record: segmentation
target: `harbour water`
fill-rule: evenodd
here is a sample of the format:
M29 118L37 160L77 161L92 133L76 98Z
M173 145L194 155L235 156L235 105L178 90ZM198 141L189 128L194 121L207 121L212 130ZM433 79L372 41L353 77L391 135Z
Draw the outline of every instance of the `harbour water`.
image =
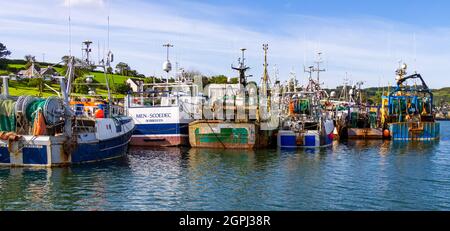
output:
M263 210L450 210L450 122L441 122L441 141L417 143L382 141L351 141L320 150L306 150L286 151L274 149L270 150L247 151L167 148L163 149L131 148L128 155L122 159L87 165L48 169L12 168L0 168L0 210Z

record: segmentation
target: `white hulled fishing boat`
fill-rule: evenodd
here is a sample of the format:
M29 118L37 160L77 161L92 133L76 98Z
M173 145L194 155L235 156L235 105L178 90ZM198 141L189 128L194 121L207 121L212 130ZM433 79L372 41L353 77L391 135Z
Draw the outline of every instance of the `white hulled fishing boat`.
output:
M140 91L128 94L125 98L125 113L132 118L137 127L132 136L131 145L142 146L183 146L189 144L188 126L194 119L195 112L200 113L201 101L199 97L197 97L198 87L193 83L192 79L187 79L180 74L173 83L169 83L169 75L164 83L142 84ZM172 66L169 60L169 48L174 46L166 43L163 47L167 47L167 59L163 65L163 70L168 73L172 70Z

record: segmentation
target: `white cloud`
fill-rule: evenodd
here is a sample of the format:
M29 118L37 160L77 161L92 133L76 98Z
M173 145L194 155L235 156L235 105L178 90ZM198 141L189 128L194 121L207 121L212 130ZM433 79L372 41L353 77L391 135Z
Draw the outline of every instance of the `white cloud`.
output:
M64 0L63 6L64 5L65 7L74 6L72 7L81 6L88 6L93 7L104 6L105 0Z
M237 75L229 66L239 57L239 48L244 47L248 48L248 63L255 80L259 81L262 70L262 43L269 42L269 65L277 65L280 71L280 78L287 79L289 73L293 67L299 78L304 79L303 65L309 65L314 61L315 53L320 50L324 53L325 65L327 69L322 78L330 88L341 83L347 71L353 80L365 80L368 86L376 86L393 82L395 69L400 59L409 63L412 68L422 73L431 87L450 86L450 78L441 78L445 75L450 55L450 28L426 28L370 17L362 17L351 19L345 19L298 15L287 15L273 20L268 14L258 14L257 10L246 16L269 22L272 26L267 28L251 27L239 24L228 19L243 15L243 11L230 8L219 8L204 3L190 5L182 1L181 6L171 4L163 5L134 0L108 3L104 1L80 0L71 0L85 5L94 4L100 5L111 4L110 9L100 8L73 8L71 13L72 23L72 49L75 54L80 53L81 41L88 39L106 46L106 18L109 11L111 20L110 46L114 53L117 61L125 61L140 72L147 74L162 74L161 65L165 55L162 44L168 42L176 44L171 53L173 63L177 61L186 69L196 69L208 74L216 74ZM10 10L0 16L0 37L13 52L13 56L20 58L25 54L31 53L37 55L44 53L55 61L67 53L68 46L67 8L61 11L61 6L51 5L49 0L33 5L33 10L28 12L25 18L22 13L33 1L24 0L23 4L9 1L2 4ZM416 52L414 52L413 34L416 34ZM213 17L214 10L220 11L220 17ZM94 50L94 58L98 54Z

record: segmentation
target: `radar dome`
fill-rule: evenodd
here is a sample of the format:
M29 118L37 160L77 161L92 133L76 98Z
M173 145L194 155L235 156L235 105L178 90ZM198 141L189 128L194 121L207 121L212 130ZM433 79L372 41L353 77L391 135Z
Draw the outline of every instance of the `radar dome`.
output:
M336 92L334 91L332 91L330 95L331 98L335 98L336 96Z
M163 65L163 70L166 72L170 72L172 70L172 66L170 62L170 60L169 62L168 60L164 62Z

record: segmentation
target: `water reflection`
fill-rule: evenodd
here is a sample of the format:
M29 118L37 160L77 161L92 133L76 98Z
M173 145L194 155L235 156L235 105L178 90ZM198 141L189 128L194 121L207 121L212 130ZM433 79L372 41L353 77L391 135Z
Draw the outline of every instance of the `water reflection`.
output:
M439 146L439 141L414 142L400 142L394 141L396 142L391 142L390 147L390 152L405 155L407 155L412 153L417 154L433 154Z
M52 200L53 186L57 183L59 179L64 178L62 175L69 170L65 168L49 169L38 169L16 168L2 168L0 171L0 208L3 210L10 208L21 210L32 210L38 208L45 210L52 209L52 203L47 203Z
M329 148L309 150L304 149L286 150L279 149L257 150L230 150L174 148L131 148L128 155L122 159L67 168L41 169L9 168L0 168L0 210L415 210L450 210L450 199L448 195L450 188L450 145L448 141L416 143L369 140L338 143ZM442 126L444 135L450 129L450 124Z

